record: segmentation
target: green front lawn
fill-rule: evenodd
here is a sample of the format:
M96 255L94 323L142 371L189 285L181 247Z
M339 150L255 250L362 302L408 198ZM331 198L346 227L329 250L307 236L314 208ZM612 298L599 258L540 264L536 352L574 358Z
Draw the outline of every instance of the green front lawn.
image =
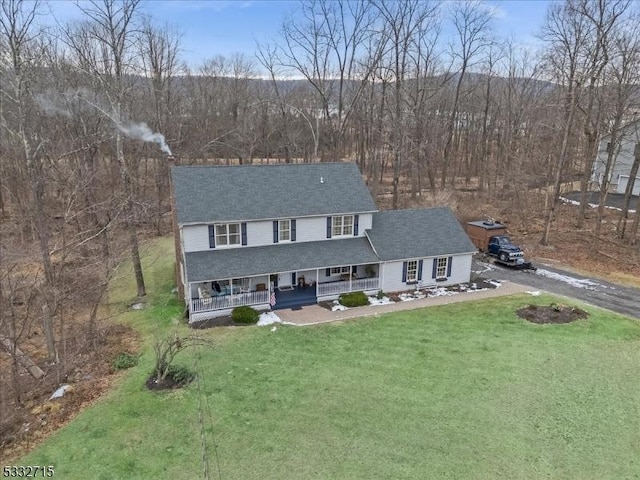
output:
M352 320L343 324L312 327L240 327L198 331L215 345L182 354L177 361L198 369L200 381L181 390L157 394L142 387L154 360L149 350L106 399L83 413L20 463L24 465L55 465L57 478L68 479L203 479L202 434L211 478L238 479L316 479L431 478L435 479L640 478L640 324L589 306L590 319L566 325L533 325L515 317L514 310L528 303L549 304L551 297L514 296ZM171 295L171 255L158 255L147 273L153 290L150 308L123 317L141 330L150 344L153 330L192 332L171 323L181 310ZM162 252L171 251L169 242L159 243ZM113 294L112 301L126 301L125 296Z

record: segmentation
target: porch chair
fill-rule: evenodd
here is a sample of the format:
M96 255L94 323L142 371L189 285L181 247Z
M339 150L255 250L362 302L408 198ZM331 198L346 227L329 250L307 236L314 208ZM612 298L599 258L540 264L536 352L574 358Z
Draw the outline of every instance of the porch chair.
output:
M243 293L249 293L251 288L251 279L249 278L244 278L242 284L242 285L240 288L240 292Z
M211 295L206 286L200 285L198 288L199 299L201 299L202 300L211 298Z

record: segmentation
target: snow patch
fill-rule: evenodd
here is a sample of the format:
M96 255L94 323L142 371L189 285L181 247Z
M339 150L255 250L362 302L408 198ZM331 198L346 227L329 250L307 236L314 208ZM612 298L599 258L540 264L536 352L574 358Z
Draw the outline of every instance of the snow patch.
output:
M488 271L492 271L496 269L492 265L482 262L478 262L478 265L483 269L479 270L472 270L473 273L480 274L484 273Z
M382 305L391 304L395 303L389 298L390 297L384 296L380 299L379 299L375 296L369 296L368 298L370 306L371 305Z
M65 384L61 386L54 392L53 393L49 399L50 400L63 397L66 392L71 389L71 385Z
M435 287L437 288L428 289L427 292L429 297L433 297L450 296L458 294L459 292L452 291L447 289L443 287Z
M543 269L538 269L535 273L542 276L559 281L564 282L576 288L582 288L588 290L596 290L596 286L597 287L601 285L589 279L580 279L566 275L561 274Z
M565 197L559 197L560 200L565 203L578 206L581 205L579 201L572 200ZM616 211L622 211L622 209L620 208L607 205L606 204L604 208ZM587 205L592 208L598 208L598 204L588 203ZM631 213L635 213L635 210L629 209L628 212Z
M271 312L265 312L259 315L259 319L257 323L258 326L267 326L276 324L287 325L295 325L294 323L288 322L284 322L279 318L275 312L269 311ZM275 327L270 330L275 332Z
M525 292L532 296L540 296L541 294L541 292L539 291L527 291Z

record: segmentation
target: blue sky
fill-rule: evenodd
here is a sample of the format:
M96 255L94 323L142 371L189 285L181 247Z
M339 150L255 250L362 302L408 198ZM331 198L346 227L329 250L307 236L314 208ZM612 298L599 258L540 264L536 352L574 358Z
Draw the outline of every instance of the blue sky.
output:
M176 27L182 34L182 56L190 65L195 66L205 59L219 54L226 55L236 52L241 52L253 57L257 41L268 41L276 38L283 20L294 13L298 5L298 1L278 0L148 0L143 3L143 10L150 14L158 23L167 23ZM536 44L535 34L539 31L544 19L549 0L512 0L497 1L483 2L496 13L494 23L496 34L512 37L516 43L527 45ZM56 17L61 21L75 17L77 9L72 3L66 0L53 0L50 5Z

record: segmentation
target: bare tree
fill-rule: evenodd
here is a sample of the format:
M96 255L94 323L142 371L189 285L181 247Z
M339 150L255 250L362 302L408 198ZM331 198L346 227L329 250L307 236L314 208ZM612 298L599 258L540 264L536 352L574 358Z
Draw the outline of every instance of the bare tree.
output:
M142 33L143 40L140 44L144 73L151 79L150 84L154 107L154 127L157 131L168 132L168 126L171 122L170 115L174 94L174 78L179 70L178 59L180 36L168 26L157 27L147 18L143 24ZM156 191L156 235L162 235L163 200L167 198L169 169L163 154L163 158L156 157L156 162L154 176Z
M583 82L582 71L584 56L584 50L588 40L589 28L587 20L566 4L553 4L549 7L546 24L543 30L543 38L549 45L547 60L549 67L565 90L563 127L560 150L556 160L552 166L553 184L551 194L547 193L549 199L545 219L545 230L540 241L541 245L548 245L551 227L561 187L562 179L568 152L569 140L573 126L578 96Z
M0 121L3 128L8 134L20 163L16 165L17 184L23 186L30 194L28 203L33 226L37 235L44 278L42 289L43 300L42 319L50 359L57 361L58 357L56 348L54 329L55 274L50 255L50 231L44 208L44 195L46 176L44 169L46 142L46 137L40 134L32 88L35 73L40 65L47 47L43 32L37 28L35 22L40 6L39 2L26 2L19 0L3 0L1 4L0 19L0 36L7 49L7 56L2 56L4 79L0 90L2 107Z
M392 100L389 104L389 119L392 126L389 132L392 152L393 192L392 204L394 209L398 209L398 200L400 176L403 168L403 162L407 154L407 117L406 112L407 96L405 83L409 77L411 52L415 49L417 40L427 27L435 14L437 6L415 0L405 0L396 2L380 2L375 4L383 19L381 27L385 38L385 54L383 55L381 67L387 70L391 76L393 83L393 95Z
M584 0L568 3L569 8L575 10L576 14L586 18L590 29L585 55L588 56L585 60L586 66L583 76L587 82L585 90L586 106L577 105L584 116L584 132L587 142L584 157L584 162L581 183L581 198L577 221L577 228L583 228L585 212L587 205L588 184L597 152L597 142L601 128L602 118L602 108L597 103L601 103L603 87L605 82L603 74L610 60L611 38L617 28L622 27L624 15L630 4L630 0L600 0L596 1Z
M75 56L77 67L92 76L109 103L107 111L87 99L84 100L99 110L114 123L115 147L117 161L119 166L121 183L124 194L124 220L129 238L130 249L137 286L137 293L140 297L146 295L146 291L140 257L135 218L133 181L131 174L131 167L124 154L124 135L120 127L125 123L125 97L131 89L126 76L135 71L136 64L138 37L135 23L140 0L92 0L87 3L76 3L88 21L74 28L67 28L65 32L65 41Z
M457 44L451 46L451 56L454 64L457 63L456 82L453 99L450 109L446 131L446 137L443 154L443 162L440 186L444 188L446 184L447 174L451 161L454 136L462 87L468 69L473 66L482 52L490 43L488 36L489 29L492 18L491 13L478 2L473 1L455 3L451 13L451 17L456 33Z
M634 81L640 72L640 50L639 27L637 21L628 24L614 33L615 37L612 47L608 69L608 74L613 92L609 97L613 107L607 120L611 126L610 133L610 141L607 147L607 153L603 171L599 183L599 199L595 229L595 241L593 245L594 252L598 249L601 236L602 225L609 187L611 180L611 174L617 159L623 137L623 122L628 118L636 96L640 88ZM622 215L618 227L619 232L623 230Z

